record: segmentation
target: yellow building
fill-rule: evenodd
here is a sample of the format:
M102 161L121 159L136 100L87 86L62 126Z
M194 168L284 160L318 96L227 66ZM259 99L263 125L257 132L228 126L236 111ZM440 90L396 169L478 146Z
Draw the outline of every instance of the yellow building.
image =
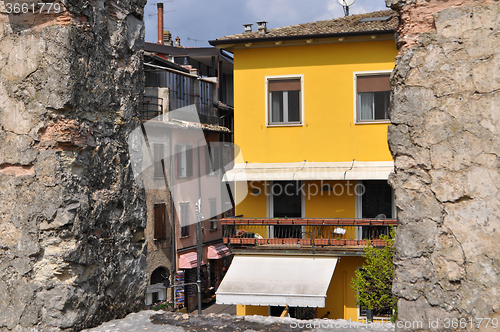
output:
M236 182L236 196L247 196L236 207L237 218L223 221L226 242L230 244L235 257L217 293L217 302L237 304L238 315L280 315L285 305L290 305L290 314L299 318L363 319L365 312L356 306L355 294L349 286L355 272L363 263L362 253L365 239L376 239L396 222L391 188L386 182L393 167L393 161L387 144L388 108L390 97L389 79L397 52L394 36L398 20L395 12L388 10L268 30L265 22L258 22L257 32L246 24L245 33L223 37L210 43L217 47L234 53L234 89L235 115L234 122L235 144L242 150L233 169L226 173L226 180Z

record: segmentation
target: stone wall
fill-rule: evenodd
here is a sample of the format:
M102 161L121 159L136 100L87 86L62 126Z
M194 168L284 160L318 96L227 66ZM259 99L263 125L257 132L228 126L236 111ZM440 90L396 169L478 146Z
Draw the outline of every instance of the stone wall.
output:
M500 19L500 5L497 1L445 0L386 0L387 4L400 13L399 43L400 49L392 79L393 89L390 116L392 124L389 129L389 145L395 160L396 171L391 180L395 193L399 222L396 241L395 278L393 289L399 298L398 305L400 323L397 331L470 330L478 326L480 330L489 330L482 318L500 318L500 191ZM453 326L453 318L467 322L462 328Z
M133 242L133 235L145 227L145 192L132 176L126 140L128 133L138 124L136 114L143 88L142 51L144 32L142 18L146 0L86 1L61 0L58 14L55 7L37 8L36 1L26 0L28 12L24 14L8 14L14 1L0 0L0 331L40 331L79 330L143 307L145 283L145 247L143 242Z

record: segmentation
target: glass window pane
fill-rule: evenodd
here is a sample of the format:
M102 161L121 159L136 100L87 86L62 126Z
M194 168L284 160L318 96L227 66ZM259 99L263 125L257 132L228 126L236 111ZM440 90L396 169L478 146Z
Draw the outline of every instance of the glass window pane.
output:
M298 91L288 91L288 121L291 122L299 122L301 121L300 116L300 91L296 90Z
M374 92L375 115L375 119L379 120L380 119L388 119L387 113L389 105L390 96L390 92L388 91L384 91L380 92Z
M273 203L274 213L274 217L281 218L285 217L290 218L301 218L301 192L299 189L300 185L300 181L275 181L272 185Z
M279 122L283 122L283 92L281 91L273 91L271 92L270 93L270 109L271 121L272 123Z
M358 93L359 120L373 120L373 92L364 92L362 93Z

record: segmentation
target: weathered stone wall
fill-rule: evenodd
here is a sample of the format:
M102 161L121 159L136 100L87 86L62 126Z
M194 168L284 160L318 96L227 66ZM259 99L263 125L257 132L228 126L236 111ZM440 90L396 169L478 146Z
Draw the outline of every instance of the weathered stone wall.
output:
M55 13L55 9L31 12L31 5L39 1L26 0L29 13L15 15L7 13L13 1L0 1L0 331L43 331L74 330L95 325L104 320L121 316L142 306L147 278L145 274L145 243L133 241L133 234L145 227L145 195L132 175L126 137L137 124L135 115L143 88L142 60L143 30L143 10L146 0L86 1L61 0L61 13Z
M395 160L396 172L390 181L395 190L399 222L396 245L394 292L399 296L398 309L401 323L409 322L406 329L399 326L398 331L423 330L474 330L469 319L482 330L488 330L484 321L479 325L481 318L500 318L500 191L500 5L498 1L452 0L448 1L426 0L386 0L387 4L400 13L401 21L399 32L400 51L393 76L393 102L390 113L389 144ZM463 319L465 326L454 328L452 318Z

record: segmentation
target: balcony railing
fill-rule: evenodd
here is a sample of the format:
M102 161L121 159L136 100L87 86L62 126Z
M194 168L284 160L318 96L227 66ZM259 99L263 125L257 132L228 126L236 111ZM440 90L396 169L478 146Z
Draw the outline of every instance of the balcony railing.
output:
M145 70L146 87L168 87L170 90L168 104L168 110L164 111L178 110L191 105L195 105L199 118L202 123L209 123L216 124L218 121L217 114L215 113L214 100L217 94L217 86L216 82L188 74L170 70Z
M310 246L365 246L369 241L374 246L382 246L386 244L379 238L383 234L388 235L391 227L397 227L397 219L304 219L273 219L227 218L220 221L223 228L223 239L226 244L250 246L255 245L287 245Z

